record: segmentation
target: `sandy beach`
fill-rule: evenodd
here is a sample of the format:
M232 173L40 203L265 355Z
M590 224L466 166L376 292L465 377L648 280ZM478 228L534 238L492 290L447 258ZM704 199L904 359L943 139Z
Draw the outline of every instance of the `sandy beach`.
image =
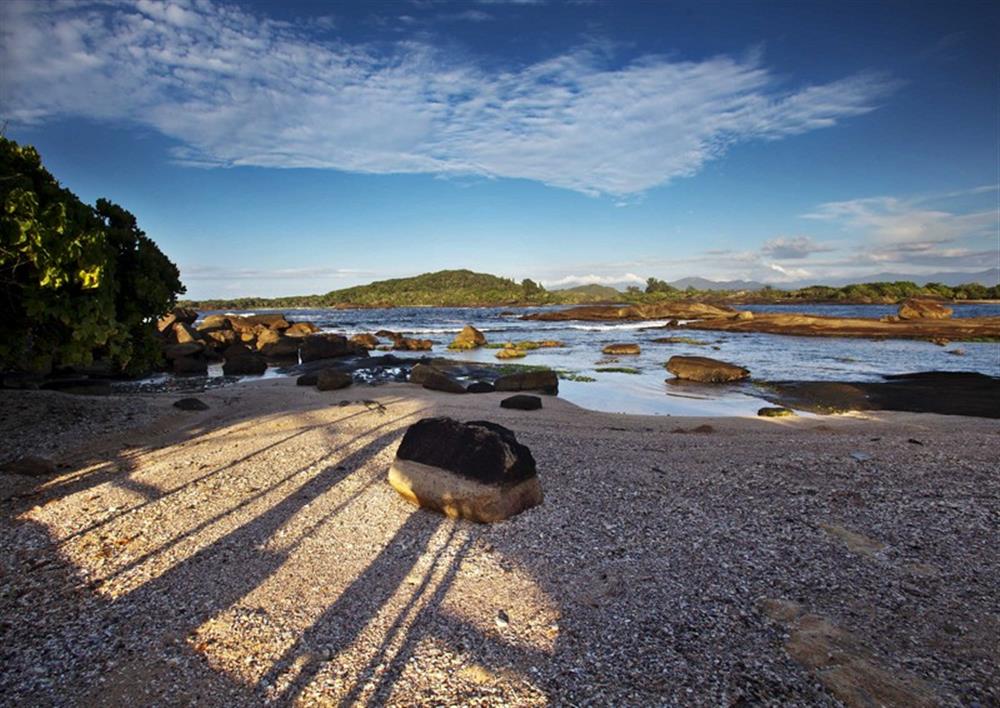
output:
M296 704L486 705L619 704L996 705L1000 700L1000 556L997 552L1000 422L978 418L880 412L782 419L627 416L587 411L547 395L542 411L501 410L502 393L456 396L399 384L321 392L277 378L200 393L209 410L191 413L173 408L177 394L83 397L44 391L0 391L3 462L20 454L43 454L58 463L58 475L41 479L0 475L0 703L7 705ZM410 506L384 480L406 426L431 415L490 420L511 428L536 458L546 502L510 520L489 526L453 520Z

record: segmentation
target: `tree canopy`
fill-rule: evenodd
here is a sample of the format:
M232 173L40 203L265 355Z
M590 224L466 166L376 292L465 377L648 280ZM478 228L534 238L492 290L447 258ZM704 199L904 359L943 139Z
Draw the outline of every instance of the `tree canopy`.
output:
M160 355L154 339L156 318L170 309L184 290L176 267L138 227L135 217L120 206L101 198L94 208L82 202L76 195L61 186L42 164L37 150L0 136L0 369L47 371L55 367L91 364L95 357L108 360L114 370L137 374L155 364Z

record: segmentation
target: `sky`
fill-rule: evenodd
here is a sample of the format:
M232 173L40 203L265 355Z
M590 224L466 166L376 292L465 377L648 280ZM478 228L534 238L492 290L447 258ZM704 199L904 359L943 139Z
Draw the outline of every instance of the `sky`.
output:
M1000 71L1000 6L991 2L774 2L526 0L273 1L157 0L3 0L0 4L0 118L8 138L37 147L49 171L88 203L104 196L134 212L142 228L179 267L190 298L299 295L447 268L468 268L557 287L592 282L623 285L693 276L790 284L860 280L877 273L977 272L1000 266Z

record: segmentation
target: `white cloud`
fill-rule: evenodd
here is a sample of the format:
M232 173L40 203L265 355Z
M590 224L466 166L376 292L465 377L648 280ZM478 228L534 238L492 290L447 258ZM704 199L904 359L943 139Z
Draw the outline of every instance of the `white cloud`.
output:
M115 0L49 3L6 0L0 8L0 94L6 119L23 122L70 116L147 125L180 142L176 157L191 164L326 168L363 173L422 173L521 178L591 194L632 195L695 173L735 144L752 140L774 140L828 126L871 111L893 86L884 76L863 73L823 85L788 88L756 57L741 59L722 56L693 61L651 55L621 66L612 65L607 52L585 48L533 64L497 69L450 57L426 41L402 41L387 51L384 46L317 41L301 26L278 22L208 0Z
M766 241L760 252L764 255L780 260L808 258L814 254L834 250L828 245L820 243L808 236L799 236L795 237L779 237Z
M353 269L322 267L286 268L270 269L248 268L230 268L200 265L181 266L183 280L206 280L213 281L236 280L288 280L342 278L358 278L375 275L375 271Z

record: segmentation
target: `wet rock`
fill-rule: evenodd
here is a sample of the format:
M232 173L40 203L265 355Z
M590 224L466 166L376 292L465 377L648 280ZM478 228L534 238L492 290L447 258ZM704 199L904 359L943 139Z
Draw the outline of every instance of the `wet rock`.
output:
M503 360L521 358L526 357L526 351L512 347L506 347L495 352L495 358Z
M188 397L177 400L173 403L173 407L187 411L201 411L208 410L209 406L198 398L192 397Z
M166 359L171 360L183 357L190 357L201 353L205 347L201 342L189 342L187 343L170 345L164 349L164 355Z
M740 380L749 377L750 373L747 369L728 363L706 357L680 356L672 356L666 364L666 369L680 379L707 383L722 383Z
M611 344L604 346L601 353L608 355L639 355L641 352L639 344L629 343L631 344Z
M350 374L334 369L326 369L318 372L316 384L317 389L321 391L338 390L348 387L353 383L353 379Z
M4 473L16 475L31 476L39 476L54 475L57 471L55 463L50 459L46 457L30 455L26 455L6 463L0 468Z
M267 358L277 360L287 360L298 361L300 343L298 339L289 337L280 336L274 341L261 346L258 339L258 346L261 354Z
M409 382L420 385L422 385L432 373L441 373L435 368L429 364L417 363L411 370L409 376Z
M412 351L422 351L431 350L433 346L433 341L426 339L418 339L399 336L394 342L393 349L397 350Z
M463 329L448 346L449 349L458 350L471 350L482 346L487 343L487 339L483 333L471 325L467 325Z
M900 306L898 312L899 319L904 320L927 319L946 319L951 318L953 312L952 308L946 306L937 301L911 298L904 301Z
M379 340L375 335L368 333L361 333L355 335L350 338L350 342L363 347L368 350L374 350L379 344Z
M553 370L531 370L502 376L495 381L495 391L528 391L535 390L554 395L558 393L558 376Z
M514 433L499 425L484 421L464 423L448 418L429 418L419 421L408 429L404 436L389 474L389 482L405 499L421 507L438 511L447 515L485 523L500 521L541 503L543 497L533 457L527 447L517 442Z
M311 373L303 374L296 379L296 384L299 386L316 386L318 379L318 372L313 372Z
M250 352L246 354L230 357L227 349L227 354L223 366L223 371L225 375L261 375L266 371L267 365L266 359L262 355ZM235 345L232 349L240 345Z
M528 410L537 410L542 408L542 401L538 396L522 394L518 394L502 400L500 406L507 409Z

